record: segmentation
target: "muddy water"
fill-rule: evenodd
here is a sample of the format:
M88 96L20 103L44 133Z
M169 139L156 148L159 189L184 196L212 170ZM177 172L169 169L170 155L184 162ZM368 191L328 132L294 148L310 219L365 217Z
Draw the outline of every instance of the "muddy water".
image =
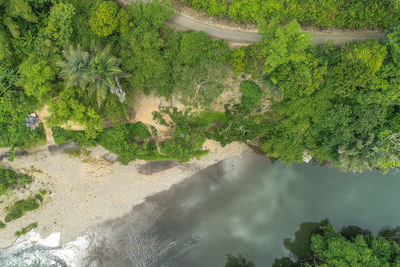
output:
M369 172L361 174L346 174L337 169L331 169L310 164L294 164L290 167L278 162L274 163L248 152L240 159L229 160L204 170L167 191L150 198L143 204L134 208L129 215L106 224L96 229L96 236L90 250L90 256L87 264L94 266L223 266L225 262L225 255L229 253L235 255L239 253L256 263L256 266L270 266L275 258L288 255L283 245L283 238L292 237L302 222L311 221L315 222L327 218L338 227L352 224L378 231L382 227L388 225L400 225L400 213L397 208L400 198L400 174L395 172L383 175L378 172Z

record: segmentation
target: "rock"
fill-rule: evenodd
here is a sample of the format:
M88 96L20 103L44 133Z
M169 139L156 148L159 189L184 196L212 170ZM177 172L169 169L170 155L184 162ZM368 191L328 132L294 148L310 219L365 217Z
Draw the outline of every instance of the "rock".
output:
M138 171L140 174L151 175L158 172L164 171L168 169L172 168L178 165L179 163L176 161L170 160L166 160L168 161L155 161L146 163L138 167Z
M113 153L108 153L104 155L103 154L103 158L108 161L114 163L112 162L116 162L118 159L118 155L117 155Z
M303 152L303 156L302 158L304 162L308 163L312 160L312 156L307 153L310 151L306 150Z
M49 152L53 153L61 151L64 151L68 149L77 149L78 147L78 145L74 142L68 142L66 143L61 144L57 145L53 145L49 146L48 147Z

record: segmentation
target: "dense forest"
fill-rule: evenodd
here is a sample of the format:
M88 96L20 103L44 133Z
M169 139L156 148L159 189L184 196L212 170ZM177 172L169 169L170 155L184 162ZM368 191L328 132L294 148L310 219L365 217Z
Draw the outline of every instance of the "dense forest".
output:
M311 36L300 31L300 24L290 16L259 21L259 29L264 41L252 45L231 50L225 40L214 41L201 32L176 32L165 23L175 14L167 2L153 1L149 4L133 3L122 9L113 1L0 0L0 147L9 147L9 160L13 159L14 148L27 149L45 143L44 126L42 122L34 128L26 126L26 120L31 113L48 105L49 116L44 124L52 128L55 143L77 141L82 146L93 146L99 144L118 155L121 163L126 164L135 159L155 160L174 159L183 162L206 153L201 147L208 138L225 145L237 141L247 143L264 152L267 156L289 162L302 160L305 154L320 162L328 162L349 171L377 168L385 171L400 165L400 27L388 27L397 24L399 12L391 13L395 1L383 1L372 6L376 16L367 15L371 5L355 5L361 1L333 1L339 5L354 5L354 16L362 16L364 21L349 16L345 22L333 16L329 25L354 28L387 27L387 41L372 40L336 47L329 43L318 46L311 45ZM154 114L154 119L172 130L169 137L157 141L157 130L142 123L129 123L130 110L140 109L135 104L136 97L142 93L177 99L185 106L184 110L171 107ZM220 95L232 86L229 79L240 83L240 96L225 103L225 113L210 108ZM325 17L323 9L330 5L318 5L319 1L306 1L309 8L318 8L318 15ZM68 120L84 126L85 130L75 131L62 127ZM315 22L304 22L305 17L300 18L301 23L320 25Z
M323 28L329 27L355 29L379 29L397 26L400 18L399 8L400 4L399 0L382 0L378 1L366 0L282 0L280 1L271 0L179 0L190 5L196 9L204 10L210 16L228 17L236 22L257 22L261 19L278 19L283 22L288 22L295 19L304 26Z

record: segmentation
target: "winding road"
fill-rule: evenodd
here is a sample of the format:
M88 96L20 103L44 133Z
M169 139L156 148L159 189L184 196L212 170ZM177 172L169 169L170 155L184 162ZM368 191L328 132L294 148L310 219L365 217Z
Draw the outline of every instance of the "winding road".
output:
M254 43L261 40L261 36L257 32L230 29L226 29L214 24L210 24L193 18L184 14L178 13L170 20L170 22L182 28L195 31L202 31L212 38L217 39L222 39L233 42L248 44ZM355 41L363 41L369 39L385 39L385 34L381 32L364 32L346 31L332 30L327 32L319 31L310 31L313 38L312 43L316 44L320 44L326 41L332 41L336 46Z

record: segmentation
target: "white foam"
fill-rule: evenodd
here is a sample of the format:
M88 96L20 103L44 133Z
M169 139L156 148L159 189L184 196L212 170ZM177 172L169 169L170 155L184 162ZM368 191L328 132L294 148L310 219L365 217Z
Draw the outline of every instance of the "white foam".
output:
M58 233L53 233L49 235L49 236L44 239L40 239L37 243L39 245L40 245L53 248L59 246L60 236L60 232L56 232Z
M88 236L79 236L74 240L64 245L59 249L54 251L54 254L64 260L68 265L69 266L73 267L77 266L82 266L82 263L86 255L86 251L90 244Z
M82 263L86 255L86 251L90 244L88 236L79 236L74 240L60 247L59 245L60 239L60 233L58 232L50 234L47 238L42 238L41 235L34 230L32 230L17 239L13 245L5 250L9 256L17 252L22 251L31 247L39 246L44 247L51 249L48 252L61 259L69 266L73 267L77 267L82 266ZM28 264L31 260L28 258L20 259L10 259L10 264L6 266L15 266L12 264ZM36 253L32 255L32 262L37 259L39 259L41 254Z

